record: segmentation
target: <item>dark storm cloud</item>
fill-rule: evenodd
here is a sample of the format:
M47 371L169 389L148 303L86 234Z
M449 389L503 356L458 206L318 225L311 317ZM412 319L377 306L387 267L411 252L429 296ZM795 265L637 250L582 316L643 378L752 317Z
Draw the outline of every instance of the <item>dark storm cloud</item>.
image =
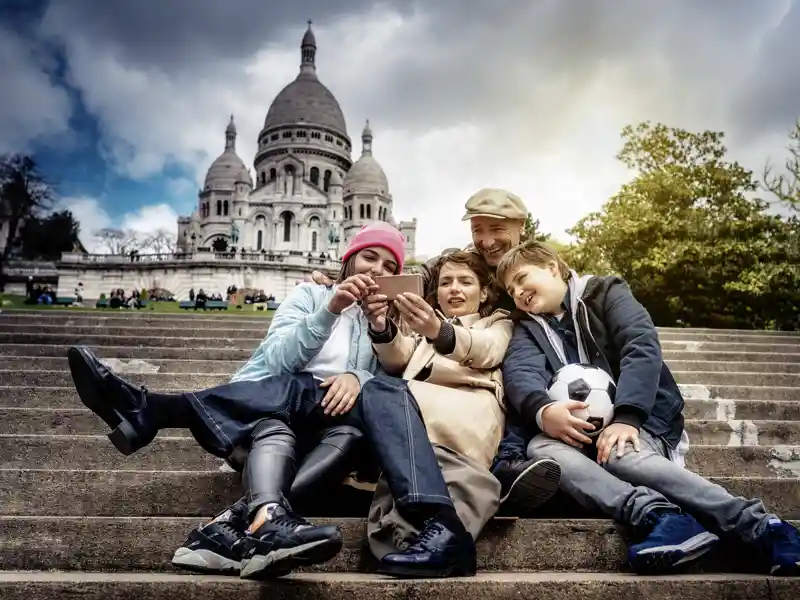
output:
M563 94L565 105L609 67L624 73L636 92L649 93L661 99L661 104L705 103L730 91L714 86L713 77L729 69L736 70L736 47L746 47L749 38L769 13L770 2L753 3L746 0L698 2L688 0L657 4L628 0L610 2L558 1L492 3L472 1L447 0L424 5L420 42L398 52L395 63L376 74L382 79L363 93L358 101L365 106L380 105L385 116L394 123L413 124L422 129L447 121L469 118L477 114L498 114L514 120L521 113L547 121L549 115L534 112L552 94Z
M795 0L786 14L776 28L765 37L752 64L741 66L749 72L746 81L741 90L739 99L735 105L734 115L741 128L741 135L746 138L771 133L788 132L800 115L800 29L800 2Z
M326 0L306 0L302 2L269 2L255 0L52 0L45 16L44 29L57 32L80 31L83 36L97 41L99 48L109 43L119 51L119 57L124 63L139 67L157 67L166 72L202 69L205 64L242 60L268 44L284 41L288 27L293 33L309 19L324 22L362 11L375 3L368 0L349 0L345 2Z

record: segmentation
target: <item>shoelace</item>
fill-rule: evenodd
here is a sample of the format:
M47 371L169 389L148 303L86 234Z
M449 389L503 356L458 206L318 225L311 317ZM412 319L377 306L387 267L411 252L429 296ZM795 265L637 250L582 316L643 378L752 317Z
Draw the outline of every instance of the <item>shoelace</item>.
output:
M293 531L302 526L308 526L311 524L304 519L291 514L281 514L272 518L271 523L277 527L289 531Z
M421 533L417 535L410 546L411 547L420 549L425 547L427 543L437 536L444 532L444 526L437 522L431 519L425 521L423 529Z

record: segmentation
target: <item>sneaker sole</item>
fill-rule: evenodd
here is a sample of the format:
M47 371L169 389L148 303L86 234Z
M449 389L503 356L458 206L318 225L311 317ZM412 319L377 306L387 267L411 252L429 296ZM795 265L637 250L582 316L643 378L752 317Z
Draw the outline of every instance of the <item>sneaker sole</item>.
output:
M101 377L92 364L92 360L96 358L87 347L70 347L67 353L69 369L77 392L82 403L105 422L112 431L108 436L114 446L124 455L130 455L138 449L135 445L138 436L129 422L109 403L104 401L98 394L96 383Z
M339 535L332 538L309 543L289 548L285 548L268 552L264 554L256 554L241 561L240 577L247 579L270 579L286 575L296 568L318 564L332 559L339 553L343 545L343 538Z
M500 499L500 504L527 510L536 508L551 498L557 491L560 483L561 469L557 462L551 459L543 459L534 463L524 470L514 481L505 496Z
M475 576L478 568L474 564L468 567L453 566L443 569L436 570L425 568L416 568L385 566L381 566L376 569L377 573L403 579L436 578L467 577Z
M241 569L241 565L240 561L233 560L220 555L208 550L194 550L184 547L176 549L171 562L174 566L196 572L208 574L238 574Z
M789 576L800 576L800 562L788 565L776 565L771 568L770 574L776 576L782 577Z
M720 540L717 536L709 532L704 532L693 537L679 545L650 548L640 552L629 564L635 572L642 575L653 574L665 574L696 560L712 550Z

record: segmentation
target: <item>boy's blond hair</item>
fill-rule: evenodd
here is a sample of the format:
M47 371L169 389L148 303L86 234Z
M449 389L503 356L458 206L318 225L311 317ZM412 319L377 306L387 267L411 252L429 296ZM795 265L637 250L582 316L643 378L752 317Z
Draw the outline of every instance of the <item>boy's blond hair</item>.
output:
M562 279L567 282L570 277L570 268L554 248L542 242L531 240L518 245L510 250L501 260L497 267L496 276L499 283L505 287L505 276L515 267L522 264L531 264L543 268L553 260L557 265Z

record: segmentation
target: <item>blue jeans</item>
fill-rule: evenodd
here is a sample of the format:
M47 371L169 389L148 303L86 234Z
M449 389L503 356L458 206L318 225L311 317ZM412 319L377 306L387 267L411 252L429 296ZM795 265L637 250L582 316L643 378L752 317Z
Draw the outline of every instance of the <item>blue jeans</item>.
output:
M233 382L201 391L184 393L188 406L185 425L205 450L225 459L239 446L248 447L254 427L261 419L272 418L282 420L298 434L320 430L338 424L348 424L363 431L382 468L398 508L410 505L425 504L453 505L443 476L427 434L417 403L404 380L383 375L376 376L365 384L354 407L349 413L335 417L324 414L320 405L326 390L320 388L320 382L307 373L274 376L256 381Z
M519 416L514 410L509 408L506 413L506 423L504 432L504 436L499 445L492 469L492 471L499 461L506 460L512 461L517 460L526 460L526 452L527 446L532 436L530 434Z

